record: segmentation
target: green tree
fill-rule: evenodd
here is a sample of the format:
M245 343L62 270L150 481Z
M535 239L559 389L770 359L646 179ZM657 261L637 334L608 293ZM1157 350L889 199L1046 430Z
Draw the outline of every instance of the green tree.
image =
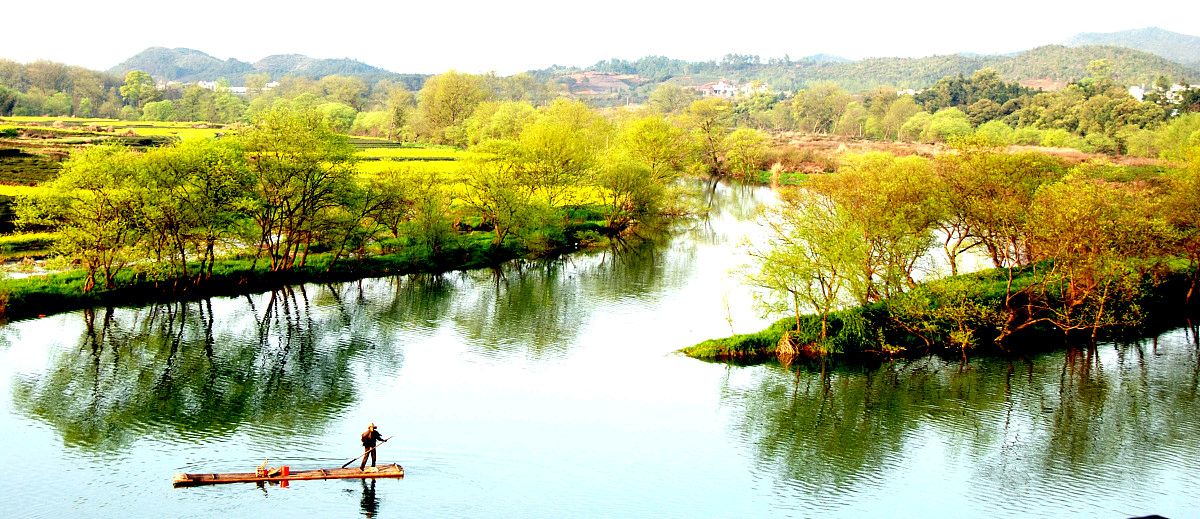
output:
M86 118L93 117L95 114L95 108L91 99L86 97L80 100L75 111L75 116ZM0 94L0 114L3 114L2 94Z
M759 130L747 128L740 128L735 130L727 136L722 146L725 151L725 164L730 173L740 178L753 178L753 174L759 170L767 151L768 141L767 135Z
M267 73L254 73L244 75L244 85L247 90L247 98L254 99L263 94L266 89L266 85L270 82L270 75Z
M412 93L402 85L397 85L387 90L387 110L390 115L390 122L388 138L402 141L411 139L412 135L411 127L416 107L416 100Z
M321 113L332 130L339 133L347 133L351 129L358 114L352 106L338 102L327 102L321 104L316 107L317 111Z
M865 136L867 132L867 125L869 113L861 103L857 102L850 102L846 107L842 115L834 126L834 133L841 136L855 138L861 138Z
M359 112L356 116L348 132L355 135L387 138L391 136L391 114L385 111L373 111L369 112Z
M693 101L682 118L686 127L690 129L696 148L700 150L704 166L712 173L719 174L725 171L723 162L725 137L729 132L729 122L732 115L732 105L726 100L719 98L706 98Z
M946 108L934 113L930 119L928 125L921 134L921 139L926 142L945 142L950 139L971 134L973 130L968 116L957 108Z
M166 257L173 275L186 279L194 273L189 270L189 262L200 260L194 274L196 279L211 277L218 250L234 248L237 227L245 217L252 183L245 154L235 139L212 140L196 139L149 151L142 157L145 164L137 181L142 187L143 228L147 233L148 246L159 263Z
M105 287L114 288L117 274L137 258L135 251L143 236L139 226L142 208L139 201L142 188L138 181L138 158L136 153L122 147L104 145L84 148L72 155L55 178L43 184L39 190L18 203L18 216L20 224L52 227L57 235L53 248L56 253L80 264L86 275L83 290L88 293L96 286L98 276L102 276Z
M530 104L523 101L513 101L493 102L489 101L480 104L473 114L464 123L465 130L469 144L476 145L491 140L517 140L524 129L537 119L538 111Z
M146 72L138 70L132 70L126 74L124 83L119 90L122 97L128 105L140 110L145 103L156 100L158 92L155 86L153 78Z
M18 101L21 94L17 91L10 88L0 83L0 116L12 115L14 109Z
M982 139L982 141L994 146L1005 146L1014 143L1014 130L1002 121L996 120L992 120L978 126L975 130L974 135Z
M364 81L357 77L337 75L331 75L320 78L319 84L325 98L331 102L347 105L357 111L365 108L366 95L368 88Z
M626 154L612 153L607 155L597 169L596 180L608 228L617 232L625 230L635 220L655 214L662 205L669 186L657 182L645 165L633 160Z
M1009 319L1017 324L1005 330L1005 334L1040 323L1050 324L1067 334L1078 331L1089 331L1093 341L1104 327L1139 325L1142 317L1137 304L1143 275L1154 266L1166 243L1167 224L1156 214L1146 190L1127 184L1121 185L1092 178L1086 171L1077 171L1062 182L1042 186L1037 192L1030 211L1030 248L1035 259L1047 261L1038 264L1036 282L1024 289L1021 307L1009 308L1009 312L1030 316L1026 320Z
M535 194L552 208L564 204L578 203L582 194L579 188L586 182L596 167L601 144L607 142L611 126L581 102L558 99L540 111L537 118L523 130L517 140L516 155L507 157L513 163L519 181L531 193Z
M174 103L169 100L163 100L161 101L155 101L147 103L143 106L142 113L142 120L149 121L170 121L175 120Z
M1055 182L1063 176L1065 168L1061 161L1047 155L1034 153L1011 154L985 149L964 149L955 154L943 155L937 159L938 195L943 212L940 219L947 238L947 255L954 269L957 256L977 240L984 246L995 267L1019 267L1031 262L1027 236L1029 217L1034 195L1042 185Z
M1174 230L1175 238L1172 242L1175 248L1173 252L1188 259L1191 284L1184 301L1192 304L1200 294L1200 203L1196 202L1200 199L1200 140L1190 150L1187 163L1183 168L1173 173L1167 186L1165 196L1160 195L1163 201L1163 214Z
M888 105L887 109L880 122L880 127L883 139L888 140L895 140L901 137L901 130L908 120L919 113L924 113L914 100L912 96L901 96Z
M660 83L650 94L648 100L649 105L661 114L670 115L682 113L699 97L695 90L670 83Z
M225 86L219 86L213 98L213 103L214 117L210 121L221 123L232 123L241 121L247 109L247 104L243 98L233 93L226 84Z
M932 166L928 160L917 156L897 157L883 152L847 156L837 175L816 176L810 179L810 188L834 201L862 233L866 248L865 259L851 280L855 294L863 304L886 299L916 285L913 276L918 260L924 256L933 243L932 232L939 215L936 203L926 188L934 183Z
M820 317L820 327L816 343L808 346L823 354L833 350L829 340L829 316L836 309L853 301L851 289L853 281L866 261L867 248L863 231L849 214L830 198L811 190L782 190L781 204L770 209L761 221L770 230L768 246L752 250L751 255L756 261L756 270L747 275L749 283L769 291L758 296L758 302L770 311L793 311L797 331L802 329L802 312L813 311ZM789 335L780 345L783 353L796 353Z
M463 145L466 141L462 125L481 102L488 100L491 94L484 87L483 77L450 71L443 74L431 77L426 81L419 94L418 112L420 116L418 134L436 143Z
M919 111L913 114L899 126L897 135L900 140L909 141L918 141L922 140L929 126L933 116L929 112Z
M44 104L44 110L47 115L56 116L67 116L71 115L72 107L72 100L70 96L64 92L56 92L48 97Z
M546 211L535 203L532 193L519 181L515 166L511 161L492 158L470 160L465 167L467 189L460 196L461 201L479 214L483 222L491 226L493 231L493 247L500 247L511 234L521 235L525 230L537 227Z
M289 270L298 264L303 266L311 246L332 213L336 213L345 199L354 189L355 162L353 146L343 137L334 132L323 115L315 110L298 110L282 106L266 111L238 136L239 144L246 150L253 180L252 197L248 210L257 225L259 250L269 256L271 271Z
M798 123L802 131L813 133L829 133L833 131L835 125L841 118L847 106L853 99L849 93L834 83L825 82L816 84L805 90L800 91L793 97L792 106L794 120Z
M632 159L646 168L648 174L656 183L667 184L672 182L675 172L683 170L689 158L692 154L691 143L686 132L682 129L673 125L661 116L653 115L631 121L621 130L620 145Z

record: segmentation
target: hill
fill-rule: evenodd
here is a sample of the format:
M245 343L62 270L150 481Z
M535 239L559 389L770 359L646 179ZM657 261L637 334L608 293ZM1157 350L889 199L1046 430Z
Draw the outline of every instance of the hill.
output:
M1094 60L1103 59L1108 61L1118 82L1124 84L1148 84L1161 74L1173 79L1186 78L1194 79L1200 76L1196 69L1147 52L1122 47L1093 45L1072 47L1057 45L1048 45L1023 52L994 66L1003 77L1012 81L1047 79L1070 82L1085 77L1087 65Z
M1109 33L1081 33L1069 39L1066 44L1072 46L1095 45L1104 45L1128 48L1150 53L1194 68L1200 68L1200 37L1177 33L1154 27Z
M214 80L223 77L239 85L245 74L255 72L254 68L251 64L234 59L221 60L198 50L179 48L150 47L107 71L111 75L122 76L130 70L143 70L157 79L184 81Z
M370 78L392 76L397 74L351 59L318 59L299 54L286 54L269 56L254 63L253 67L256 71L269 73L274 78L288 75L318 78L330 75L343 75Z
M319 59L297 54L274 55L266 57L252 64L234 59L221 60L198 50L183 48L150 47L107 71L111 74L121 76L131 70L144 70L157 79L187 82L225 78L235 85L243 84L245 74L268 73L273 80L288 75L309 77L315 79L334 74L360 77L369 83L385 78L403 81L407 84L419 86L422 75L398 74L351 59Z
M878 86L905 88L924 88L947 76L968 76L982 68L994 68L1007 81L1033 85L1062 85L1087 76L1087 65L1094 60L1106 59L1119 82L1130 84L1148 83L1160 75L1176 78L1200 79L1200 71L1143 51L1113 46L1076 46L1049 45L1010 55L987 56L959 54L909 58L886 57L857 60L816 59L756 61L688 62L660 57L648 57L633 61L614 59L600 62L583 71L635 75L651 80L646 88L653 89L653 83L669 81L687 85L696 85L720 79L739 81L761 80L777 90L797 90L818 82L832 82L852 91L862 91ZM557 76L580 71L571 69L558 71Z

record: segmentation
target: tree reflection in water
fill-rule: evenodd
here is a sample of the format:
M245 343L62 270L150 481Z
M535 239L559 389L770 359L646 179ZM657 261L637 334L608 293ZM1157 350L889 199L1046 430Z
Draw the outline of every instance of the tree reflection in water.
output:
M82 311L83 327L76 351L62 351L43 374L15 381L14 406L58 428L67 444L99 450L120 448L145 435L161 434L167 437L201 438L228 433L243 424L252 423L265 434L282 430L302 432L320 427L328 418L354 402L355 386L350 368L352 359L362 350L373 347L378 337L360 334L341 312L315 311L303 286L232 300L183 302L132 309L103 309Z
M802 367L789 369L779 365L760 371L751 384L724 384L723 402L741 413L735 429L753 449L761 469L774 473L779 481L815 492L850 496L869 479L903 476L909 465L919 464L919 446L936 443L947 459L932 460L933 466L950 463L949 459L970 457L982 471L971 475L973 482L1017 495L1035 485L1066 485L1070 488L1088 488L1097 479L1150 481L1157 469L1168 463L1200 464L1200 401L1196 393L1200 375L1200 342L1192 329L1168 333L1168 346L1157 340L1054 353L1027 360L978 359L963 371L957 362L933 358L887 364L874 369L836 369L825 376Z

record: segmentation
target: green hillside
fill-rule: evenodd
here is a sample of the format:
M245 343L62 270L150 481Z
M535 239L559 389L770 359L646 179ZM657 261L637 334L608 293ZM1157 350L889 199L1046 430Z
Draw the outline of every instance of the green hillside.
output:
M289 54L268 56L252 64L234 59L221 60L198 50L182 48L151 47L126 60L107 72L119 77L131 70L143 70L158 79L187 82L225 78L235 85L242 84L247 74L266 73L274 80L286 76L298 76L316 79L334 74L359 77L369 82L387 79L403 81L411 88L420 85L425 75L411 74L398 74L351 59L319 59L297 54Z
M1092 45L1104 45L1124 47L1150 53L1194 68L1200 68L1200 37L1177 33L1154 27L1109 33L1085 33L1074 36L1066 43L1071 46Z

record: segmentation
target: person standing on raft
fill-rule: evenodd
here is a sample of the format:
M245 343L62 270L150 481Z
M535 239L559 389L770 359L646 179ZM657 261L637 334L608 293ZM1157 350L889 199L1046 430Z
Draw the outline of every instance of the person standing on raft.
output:
M362 460L360 471L365 469L368 456L370 457L372 467L376 467L376 449L377 441L386 442L376 428L374 423L370 423L366 431L361 436L361 440L365 451Z

